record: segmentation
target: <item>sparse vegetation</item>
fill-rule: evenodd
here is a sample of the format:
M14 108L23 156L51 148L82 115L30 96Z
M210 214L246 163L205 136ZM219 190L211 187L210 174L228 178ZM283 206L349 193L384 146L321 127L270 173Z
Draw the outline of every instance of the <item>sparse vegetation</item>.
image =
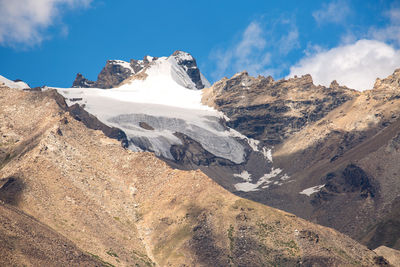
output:
M137 251L132 251L133 256L131 256L135 259L137 259L141 261L147 266L152 267L156 266L156 265L148 256Z
M113 257L119 258L118 257L118 255L114 252L111 250L109 250L105 252L107 253L107 254Z
M228 237L230 244L230 249L232 252L234 245L234 229L233 225L230 225L229 229L227 231Z
M97 255L93 254L89 252L88 253L89 255L93 257L99 261L106 267L114 267L116 266L112 264L105 261L100 257Z

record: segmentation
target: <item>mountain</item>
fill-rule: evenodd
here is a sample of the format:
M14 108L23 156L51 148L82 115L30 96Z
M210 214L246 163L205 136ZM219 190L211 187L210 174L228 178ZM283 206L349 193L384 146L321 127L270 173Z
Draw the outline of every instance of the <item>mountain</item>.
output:
M88 89L74 88L56 88L58 92L64 96L70 109L74 106L75 114L80 110L93 115L102 123L110 127L120 129L126 136L125 144L131 151L149 151L153 152L173 167L181 169L200 169L227 189L234 190L234 184L244 180L246 170L258 165L257 173L260 177L271 172L271 159L268 148L259 145L259 141L249 138L226 126L226 115L200 102L203 92L196 89L200 80L203 85L210 85L199 71L192 56L184 52L178 51L168 57L155 58L146 56L143 61L131 61L141 63L145 62L145 67L119 84L118 87L106 90L93 88ZM88 127L93 128L93 119L86 116L79 117ZM188 73L195 73L201 80L193 79L194 75L189 76ZM283 178L285 173L280 173Z
M103 130L106 135L121 140L125 146L134 151L148 151L153 152L172 167L184 170L201 170L224 188L240 196L290 212L308 220L334 228L362 242L372 249L382 245L400 249L399 193L400 189L398 180L399 166L398 141L400 132L398 126L400 90L399 85L400 70L396 70L393 74L385 79L378 79L373 90L359 92L333 81L329 87L314 85L311 75L275 81L272 77L250 77L247 72L238 73L229 79L225 78L210 87L198 69L192 56L184 52L178 51L169 57L155 58L147 56L143 60L119 63L121 67L131 68L130 75L111 89L56 88L66 98L69 109L89 127L95 129L107 128L115 129L112 135ZM190 69L195 69L196 77L188 75ZM200 90L197 84L200 80L206 88ZM110 75L121 79L120 71Z
M136 79L140 79L147 75L148 69L154 69L158 67L162 73L169 72L175 82L189 89L202 89L211 85L200 72L197 66L196 60L188 53L181 51L175 51L171 56L158 58L156 57L146 56L141 60L136 60L132 59L128 62L120 60L108 60L105 66L99 74L96 82L87 80L82 74L78 73L72 87L77 88L102 88L104 89L116 87L128 78Z
M0 87L0 130L1 138L0 153L0 209L0 228L1 234L0 247L3 255L12 255L0 259L5 265L44 264L64 265L68 261L71 265L138 266L352 266L390 266L384 258L337 231L308 222L293 215L234 195L221 187L200 171L184 171L171 168L152 153L125 150L118 141L108 138L100 130L91 130L64 110L66 104L56 91L30 92L4 87ZM29 243L21 245L24 239L34 244L34 250L25 249ZM49 242L53 244L55 251L47 252ZM58 262L48 262L56 257L60 258Z

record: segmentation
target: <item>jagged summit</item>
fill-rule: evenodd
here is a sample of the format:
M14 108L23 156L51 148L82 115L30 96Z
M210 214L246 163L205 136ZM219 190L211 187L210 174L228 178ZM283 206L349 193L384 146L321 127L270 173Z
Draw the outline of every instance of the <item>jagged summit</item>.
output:
M373 88L373 90L383 90L398 91L400 83L400 68L394 71L393 74L383 79L377 78Z
M168 76L177 83L182 86L189 89L202 89L211 85L209 83L201 73L193 56L186 52L177 50L169 57L159 57L146 56L141 60L132 59L128 62L120 60L108 60L105 66L100 73L96 82L87 80L82 74L78 73L72 87L77 88L100 88L105 89L114 88L127 83L133 80L139 79L143 80L151 73L161 75ZM157 71L153 71L154 67Z
M243 134L247 136L261 141L269 145L275 145L280 143L292 133L306 126L308 122L316 121L341 104L351 99L356 92L338 84L333 83L331 88L314 85L312 77L308 74L300 77L295 77L287 79L275 80L271 77L258 76L257 78L250 76L246 71L235 74L231 79L223 79L213 84L212 87L205 89L203 95L202 102L221 111L230 118L228 125L236 129Z

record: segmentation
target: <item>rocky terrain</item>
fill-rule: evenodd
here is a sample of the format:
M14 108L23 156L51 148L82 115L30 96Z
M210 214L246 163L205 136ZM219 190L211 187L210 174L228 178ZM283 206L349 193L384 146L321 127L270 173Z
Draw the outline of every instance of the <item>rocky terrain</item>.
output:
M227 125L238 130L238 131L247 136L263 142L266 145L273 145L281 143L282 141L307 125L318 120L327 115L331 111L357 95L356 91L340 86L334 81L329 88L321 86L315 86L310 75L284 80L274 81L272 77L266 77L260 76L256 78L249 76L247 72L243 72L235 75L230 79L225 78L215 83L211 88L205 89L203 96L203 103L210 105L221 111L230 118Z
M337 229L352 236L372 248L382 245L398 248L400 239L399 226L399 162L400 104L400 70L396 70L392 75L385 79L377 81L373 90L358 92L339 85L334 81L329 88L314 85L310 75L283 80L275 81L270 77L249 77L246 72L240 73L229 79L223 79L204 91L203 102L224 112L229 118L227 124L245 135L274 146L272 155L273 159L273 167L283 169L291 179L289 183L255 192L236 192L241 196L274 206L294 213L302 217Z
M40 264L55 265L68 265L143 266L383 266L389 266L387 260L335 230L313 224L288 213L236 196L225 190L201 172L174 170L151 153L126 151L118 141L106 137L101 131L88 129L82 122L75 119L67 112L55 91L30 92L0 87L0 163L1 235L0 244L2 255L10 255L1 259L2 264L19 266ZM34 242L38 249L33 253L18 242ZM56 241L57 246L50 252L47 245ZM27 233L27 226L37 230ZM58 250L58 243L65 248ZM52 261L56 256L59 262Z
M400 252L397 250L389 248L385 246L381 246L377 248L374 251L380 255L381 255L391 264L395 267L399 267L400 265Z
M102 262L92 255L85 253L78 248L71 241L35 219L12 206L1 202L0 207L0 231L1 235L0 244L0 251L1 255L0 262L0 266L94 266L103 266ZM7 181L8 185L1 185L2 197L4 197L4 193L9 187L16 186L12 183L18 183L19 182L8 177Z
M336 229L358 240L372 249L382 245L400 249L400 219L399 208L400 199L399 166L400 100L399 69L385 79L378 79L373 90L361 92L350 89L333 81L329 87L314 85L311 75L275 81L272 77L250 77L247 72L238 73L229 79L225 78L202 90L202 103L222 112L218 125L213 121L207 124L219 130L229 132L229 142L221 141L208 131L195 127L190 123L202 120L197 116L186 121L171 117L165 118L153 112L161 108L144 103L146 108L131 105L131 109L121 116L117 116L112 120L100 119L104 126L98 126L99 121L88 113L93 111L84 106L91 103L83 97L64 94L71 102L65 110L75 110L70 114L87 113L83 122L92 129L110 128L102 132L108 136L120 139L127 148L153 152L172 167L184 170L201 170L224 188L240 196L294 213L301 217ZM196 82L202 79L194 59L177 50L172 56L182 72L191 73L191 85L185 88L199 88ZM137 80L146 80L157 74L150 72L155 63L148 63L140 72L142 61L131 61L132 68L140 71L120 83L125 87ZM161 134L155 142L147 138L157 132ZM173 135L170 140L166 139L165 129ZM165 150L162 154L154 148L155 144ZM71 100L78 99L73 108ZM140 130L129 134L133 128ZM143 131L148 136L140 137ZM175 98L182 96L182 91Z

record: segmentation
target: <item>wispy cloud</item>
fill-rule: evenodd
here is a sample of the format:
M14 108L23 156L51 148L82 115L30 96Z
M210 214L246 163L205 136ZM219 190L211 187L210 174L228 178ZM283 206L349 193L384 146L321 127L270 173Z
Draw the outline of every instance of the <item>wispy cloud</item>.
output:
M225 50L218 50L214 52L212 58L215 58L216 64L216 69L215 76L220 76L226 73L227 69L232 68L236 72L244 70L254 73L261 71L264 67L264 66L269 64L271 56L269 52L264 52L266 45L266 41L264 38L264 33L259 23L255 22L251 22L243 33L240 40L236 45Z
M279 49L281 54L286 55L291 51L296 48L298 48L300 47L299 42L299 33L297 27L296 28L293 24L291 27L291 28L287 34L282 36L280 40L279 41Z
M400 50L397 50L391 46L382 42L374 40L360 40L352 44L349 44L336 47L329 50L323 51L319 49L312 54L307 55L294 66L290 68L289 78L298 75L311 74L315 83L327 86L335 79L341 84L360 91L373 88L374 82L377 77L383 78L391 74L395 69L400 67Z
M393 43L399 46L400 46L400 8L392 8L384 13L384 15L388 20L388 22L386 26L382 27L376 27L374 26L370 28L368 34L371 38L382 41L387 42Z
M267 32L260 21L254 21L249 24L240 36L239 40L230 47L223 49L218 49L211 52L210 57L215 63L216 67L212 75L215 78L221 78L221 76L246 70L252 75L272 75L281 71L271 67L274 61L275 57L286 55L294 49L299 48L299 33L295 24L290 20L276 20L280 25L285 27L284 31L278 33L273 30L273 25Z
M12 1L8 0L0 0L0 44L3 45L13 46L18 44L33 45L42 42L46 37L46 30L53 24L56 19L59 20L64 10L83 7L85 8L89 6L92 0L16 0ZM62 30L64 35L66 31L65 26Z
M351 11L348 5L345 1L341 0L336 0L338 1L333 1L327 4L325 3L322 5L321 9L317 10L312 13L312 15L318 24L329 23L333 23L340 24L345 22Z

